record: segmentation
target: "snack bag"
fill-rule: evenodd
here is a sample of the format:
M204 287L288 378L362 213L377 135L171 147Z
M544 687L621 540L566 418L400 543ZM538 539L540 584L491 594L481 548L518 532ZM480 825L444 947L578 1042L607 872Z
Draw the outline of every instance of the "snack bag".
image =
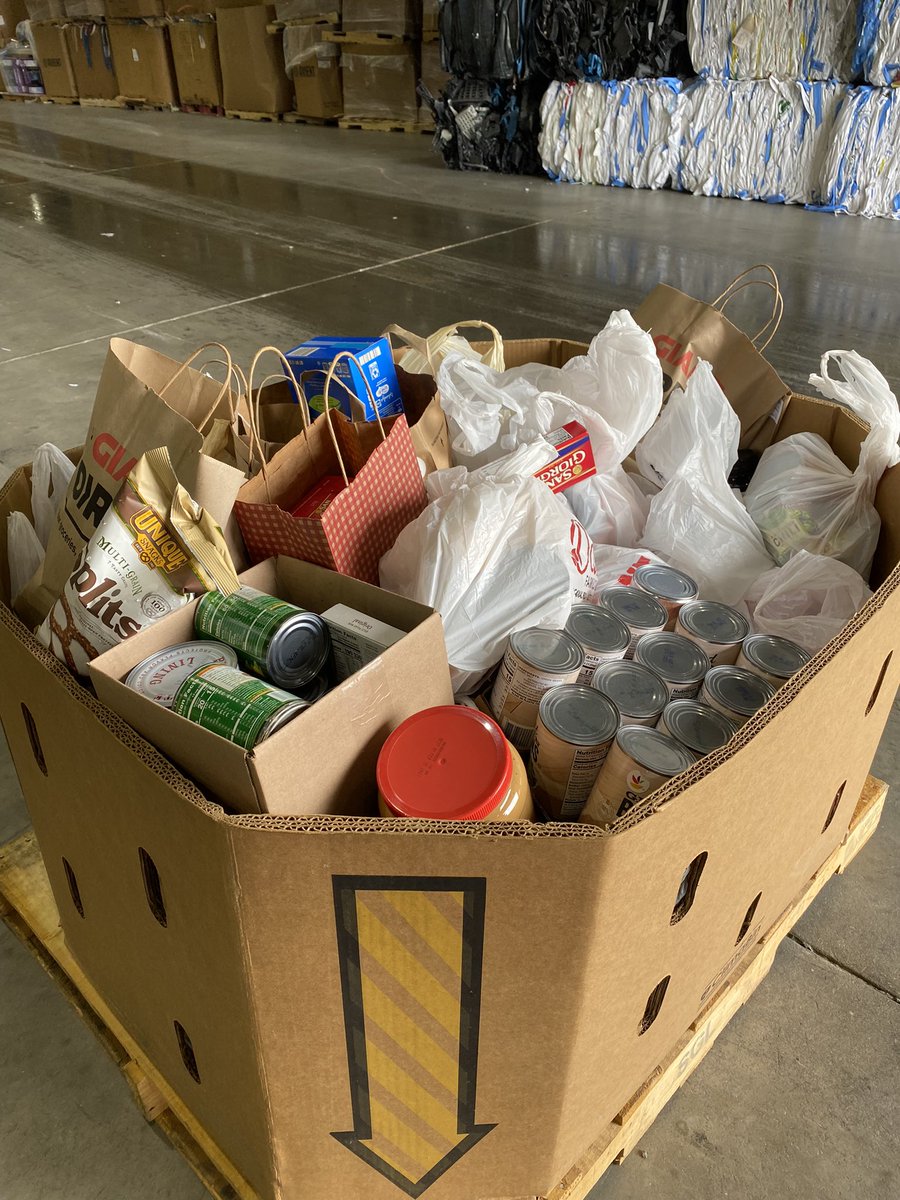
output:
M235 591L240 587L221 529L178 482L165 446L145 453L133 468L98 527L78 557L59 599L37 631L37 638L74 672L87 675L90 660L208 590Z

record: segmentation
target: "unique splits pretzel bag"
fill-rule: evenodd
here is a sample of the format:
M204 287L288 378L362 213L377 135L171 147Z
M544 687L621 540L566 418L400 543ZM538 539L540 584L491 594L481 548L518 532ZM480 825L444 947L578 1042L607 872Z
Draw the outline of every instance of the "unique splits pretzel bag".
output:
M143 454L119 490L118 495L76 561L59 599L37 631L38 639L72 670L86 675L88 661L209 590L236 591L240 585L221 529L178 482L165 446Z

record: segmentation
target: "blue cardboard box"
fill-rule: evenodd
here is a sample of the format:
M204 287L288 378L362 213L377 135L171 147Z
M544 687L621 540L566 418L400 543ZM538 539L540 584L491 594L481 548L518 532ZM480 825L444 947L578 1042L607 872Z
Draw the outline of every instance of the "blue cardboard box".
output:
M286 356L302 386L314 418L324 411L324 383L329 368L338 352L347 351L355 355L366 377L377 404L378 412L382 419L403 413L403 405L389 340L386 336L374 340L363 338L315 337L290 350ZM355 362L345 359L339 363L335 374L362 404L366 421L375 421L376 415L360 371ZM332 382L329 399L331 407L341 409L348 417L359 416L351 411L351 400L344 388Z

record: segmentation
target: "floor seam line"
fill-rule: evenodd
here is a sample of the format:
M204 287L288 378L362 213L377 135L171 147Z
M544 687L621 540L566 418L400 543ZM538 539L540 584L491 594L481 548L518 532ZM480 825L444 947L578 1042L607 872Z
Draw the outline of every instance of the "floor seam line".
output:
M47 167L62 166L65 171L90 176L102 174L121 173L139 170L146 170L156 166L183 163L191 161L187 159L174 160L162 159L157 163L144 163L114 168L92 169L62 164L55 164L52 160L32 159L30 161L36 162ZM34 188L45 186L50 187L59 185L37 180L22 179L14 182L0 183L0 191L13 188L26 186Z
M64 344L0 360L0 366L29 360L60 351L104 341L111 337L153 329L180 321L230 309L334 282L428 257L551 223L552 217L536 221L438 247L329 276L252 296L230 301L170 317L97 335L72 343Z
M900 996L858 971L848 966L832 956L807 942L791 930L788 935L790 940L815 956L827 962L886 996L896 1003L900 1004Z

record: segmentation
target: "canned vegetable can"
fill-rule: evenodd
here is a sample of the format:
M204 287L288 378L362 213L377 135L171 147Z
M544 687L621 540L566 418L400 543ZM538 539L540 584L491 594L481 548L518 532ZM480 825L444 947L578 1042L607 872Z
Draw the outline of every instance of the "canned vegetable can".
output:
M534 627L512 633L491 693L490 706L492 713L512 745L522 753L530 752L542 696L552 687L576 682L584 663L584 652L574 639L564 631Z
M179 715L222 737L250 750L309 707L308 703L287 692L242 671L226 666L205 666L183 680L176 694L172 708Z
M742 725L775 695L775 688L765 680L749 671L737 666L725 665L712 668L705 678L701 692L702 700L728 717L738 726Z
M702 701L690 699L672 700L664 710L657 725L658 730L672 737L701 758L725 745L736 732L737 725L724 714Z
M125 678L125 684L154 702L166 707L171 708L180 685L187 677L204 666L224 665L237 668L238 662L236 653L230 646L212 641L201 640L172 646L145 659L134 667Z
M802 647L790 640L779 636L763 634L754 634L746 638L737 659L737 665L759 676L777 689L810 660L810 654Z
M699 595L699 588L697 583L692 577L670 566L659 564L651 564L637 568L633 577L633 585L653 596L668 612L667 631L674 629L678 613L683 605L697 599Z
M600 664L595 671L590 686L612 701L620 713L622 725L635 724L655 726L669 698L667 686L653 670L637 662L624 661Z
M577 820L594 784L619 727L619 712L611 701L595 689L576 684L559 686L548 691L541 700L531 759L534 798L546 815L553 820Z
M640 639L635 650L634 661L643 665L654 671L664 682L671 699L695 697L710 666L709 658L702 648L690 640L676 633L662 632L657 634L649 634Z
M743 615L730 606L714 601L699 600L687 604L679 610L674 631L691 640L706 652L712 666L734 664L737 658L744 640L750 632L749 624Z
M226 643L236 649L243 668L286 689L297 689L312 683L325 667L330 653L330 638L326 624L320 616L251 587L244 586L230 596L219 592L208 592L199 602L195 617L195 630L200 635Z
M630 630L630 641L624 657L631 660L638 641L647 634L664 631L668 621L668 614L665 608L650 594L632 586L615 585L603 589L599 594L598 603L618 617Z
M584 663L578 679L578 684L589 684L596 668L601 662L621 660L629 647L631 635L627 626L608 609L595 604L577 604L572 609L564 630L581 646L584 653Z

